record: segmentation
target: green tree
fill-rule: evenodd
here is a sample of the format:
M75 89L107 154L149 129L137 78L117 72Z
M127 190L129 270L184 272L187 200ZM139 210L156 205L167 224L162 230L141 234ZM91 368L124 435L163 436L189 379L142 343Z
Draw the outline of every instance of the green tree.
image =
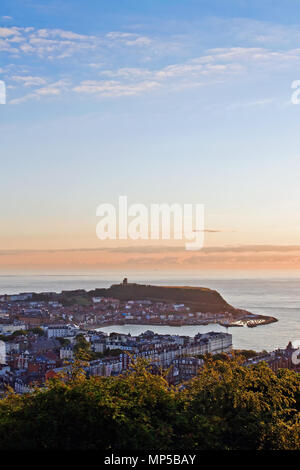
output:
M73 349L74 351L75 357L80 360L84 360L86 361L92 358L91 346L90 344L85 338L83 334L78 334L76 337L76 343Z
M84 369L85 363L76 360L69 372L59 377L49 380L44 388L36 388L32 393L20 396L10 392L0 402L0 449L82 449L121 450L154 450L169 451L215 449L300 449L299 435L300 389L299 374L288 370L280 370L278 374L273 373L264 363L249 367L242 366L239 358L214 361L208 358L199 375L183 387L170 387L163 374L152 374L150 366L142 359L133 363L129 372L119 377L86 377Z
M41 336L44 336L45 334L44 330L42 328L38 327L33 327L35 328L31 328L29 331L35 334L37 334Z
M299 397L299 375L283 368L277 375L264 363L260 363L256 366L245 367L240 364L242 358L230 361L218 361L208 360L198 376L189 383L183 393L185 405L185 413L187 420L186 436L184 440L184 446L199 449L279 449L300 448L299 433L299 400L297 404L297 393Z
M57 338L62 347L63 347L67 346L71 344L69 339L61 337L59 337Z

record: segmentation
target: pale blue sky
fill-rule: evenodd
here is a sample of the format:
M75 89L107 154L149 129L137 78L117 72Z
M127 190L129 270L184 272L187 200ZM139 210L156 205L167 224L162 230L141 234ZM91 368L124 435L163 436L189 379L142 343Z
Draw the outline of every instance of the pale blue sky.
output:
M291 82L300 78L300 4L295 1L156 1L28 1L2 0L0 10L0 77L7 85L7 105L0 105L0 144L1 166L0 209L2 218L0 240L2 248L29 248L97 246L99 242L95 237L95 209L100 202L116 202L119 195L124 194L133 202L192 202L205 204L207 227L222 230L219 234L207 239L207 245L260 243L277 244L297 244L299 236L300 184L300 106L291 105Z

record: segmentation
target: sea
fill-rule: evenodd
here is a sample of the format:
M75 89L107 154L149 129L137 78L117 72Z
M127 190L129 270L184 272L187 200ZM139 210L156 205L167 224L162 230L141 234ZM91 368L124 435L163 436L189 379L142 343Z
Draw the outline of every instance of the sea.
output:
M128 277L128 282L136 282L145 284L191 286L207 287L218 291L228 303L238 308L242 308L254 313L276 317L278 322L254 328L240 327L226 328L216 324L201 326L185 326L177 327L146 325L117 325L101 328L101 331L129 333L135 335L149 329L162 334L173 334L193 336L199 332L218 331L228 332L232 334L234 348L241 349L265 350L269 351L286 347L289 341L300 347L300 271L220 271L158 271L135 271L122 273L114 271L72 272L36 272L0 273L0 294L13 294L23 292L60 292L64 290L82 289L91 290L98 287L108 287L112 284L122 282L124 276Z

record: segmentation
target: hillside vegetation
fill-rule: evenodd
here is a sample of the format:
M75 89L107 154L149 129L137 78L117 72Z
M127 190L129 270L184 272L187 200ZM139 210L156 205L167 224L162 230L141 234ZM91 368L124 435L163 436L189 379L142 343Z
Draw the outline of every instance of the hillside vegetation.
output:
M275 375L264 363L250 367L243 367L238 359L214 360L208 359L204 368L200 370L199 375L183 388L170 387L162 375L152 375L145 363L139 361L133 365L131 373L118 377L96 377L86 378L77 364L68 380L64 377L47 382L47 389L37 389L31 394L21 396L10 394L0 402L0 449L49 449L160 450L245 449L300 449L300 384L299 375L289 370L281 370Z
M116 284L107 289L97 289L91 293L96 296L112 297L123 301L130 300L145 300L171 302L182 303L203 312L217 312L232 311L235 309L227 303L217 291L206 288L184 286L180 287L176 286L157 286L136 284L132 283L133 284Z

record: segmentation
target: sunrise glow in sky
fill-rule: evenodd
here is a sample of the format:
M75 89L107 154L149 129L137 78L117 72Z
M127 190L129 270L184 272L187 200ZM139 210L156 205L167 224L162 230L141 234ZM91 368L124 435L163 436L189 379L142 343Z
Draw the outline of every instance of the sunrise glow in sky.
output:
M300 268L300 105L291 104L292 82L300 79L300 4L294 1L153 0L73 1L2 0L0 8L0 78L6 85L6 104L0 104L0 147L1 169L0 202L1 219L0 242L0 269L55 268L110 268L114 267L183 269ZM103 242L96 237L96 207L103 202L116 204L119 195L126 195L131 203L200 203L205 205L205 248L197 253L185 252L182 242L118 241Z

